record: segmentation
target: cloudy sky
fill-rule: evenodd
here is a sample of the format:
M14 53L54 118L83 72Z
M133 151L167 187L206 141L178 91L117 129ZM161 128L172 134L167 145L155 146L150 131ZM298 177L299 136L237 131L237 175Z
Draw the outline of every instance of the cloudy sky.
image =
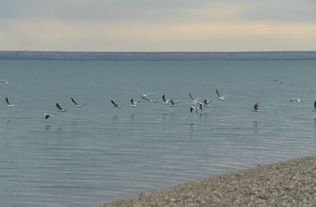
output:
M257 51L316 50L316 0L2 0L0 8L0 50L85 51Z

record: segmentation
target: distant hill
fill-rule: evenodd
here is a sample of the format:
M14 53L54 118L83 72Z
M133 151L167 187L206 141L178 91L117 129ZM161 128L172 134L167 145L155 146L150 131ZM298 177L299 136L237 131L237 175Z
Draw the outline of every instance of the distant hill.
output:
M204 60L206 61L210 60L312 60L316 59L316 51L301 51L297 52L293 51L283 52L52 52L30 51L0 51L0 60L44 60L92 60L113 61L117 60L136 61L185 61Z

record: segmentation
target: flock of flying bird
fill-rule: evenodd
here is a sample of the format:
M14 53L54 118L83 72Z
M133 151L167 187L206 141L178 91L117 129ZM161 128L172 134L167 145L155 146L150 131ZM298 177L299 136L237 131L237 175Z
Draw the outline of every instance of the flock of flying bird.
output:
M204 106L205 107L209 107L212 100L209 100L205 99L201 100L201 98L194 98L190 92L189 96L192 102L190 104L190 113L194 112L198 113L199 111L202 112ZM172 99L166 99L165 95L163 93L162 98L162 103L168 105L172 107L176 107L178 103L182 101L176 101ZM160 103L158 102L153 100L148 97L148 93L141 96L141 98L151 103ZM290 97L290 102L301 103L303 101L299 98L292 97L291 99ZM216 93L218 97L219 100L225 100L225 95L220 95L219 91L220 90L216 89ZM260 106L258 101L253 107L253 111L256 112L260 112L259 106ZM135 107L138 102L139 104L139 101L134 101L134 99L131 99L131 107ZM115 100L111 100L113 107L118 108L121 106L115 102L113 101ZM316 100L314 103L314 110L312 111L316 111ZM279 83L281 84L284 82L280 81Z
M66 112L66 109L60 106L60 104L56 103L56 106L59 112ZM6 96L5 100L8 107L14 107L15 105L10 103L8 96L7 98ZM47 119L51 117L56 117L53 114L49 113L44 113L44 118ZM71 101L73 102L76 107L80 107L81 105L82 104L78 104L74 99L74 98L71 97ZM3 84L8 85L9 83L8 81L3 79L4 80L0 80L0 83Z
M202 111L204 106L209 107L212 100L206 100L208 99L201 100L201 98L194 98L189 92L189 97L190 97L192 101L190 105L190 112L197 112ZM177 107L177 104L181 102L183 101L177 101L173 99L167 99L165 95L163 93L162 98L162 102L159 102L154 100L149 97L149 94L153 94L151 93L146 93L148 94L144 94L140 97L144 100L150 103L160 103L171 106L172 107ZM136 101L133 99L130 100L131 103L130 107L134 107L141 101ZM224 100L225 98L225 96L221 96L218 90L219 89L216 89L216 93L218 97L220 100ZM114 108L120 108L120 105L118 104L113 100L111 100L111 102Z
M62 107L57 103L56 102L56 106L59 112L66 112L66 109ZM49 113L44 113L45 120L46 119L47 119L51 117L55 117L53 114ZM72 102L73 102L76 107L80 107L81 105L82 104L78 104L77 101L73 100L75 99L71 97L72 98L70 98Z
M203 99L199 98L194 98L190 92L189 94L189 98L190 96L191 102L189 108L191 113L194 112L198 113L203 111L203 107L209 107L212 100ZM142 94L141 98L146 101L150 103L160 103L171 106L172 107L177 107L178 102L179 103L183 101L177 101L173 99L167 99L165 95L163 93L162 97L162 101L161 102L153 100L148 96L153 93ZM62 107L59 103L55 103L58 110L58 112L66 112L66 109ZM218 97L219 100L225 100L225 95L220 94L218 89L216 89L216 93ZM299 98L294 98L294 97L290 99L290 102L301 103L303 101ZM260 112L259 106L259 102L257 102L253 107L253 111L256 112ZM44 118L47 119L51 118L56 116L51 113L44 113ZM131 104L130 107L136 107L136 105L141 101L136 101L133 99L130 100ZM70 98L72 102L76 107L80 107L81 106L73 97ZM14 104L11 104L8 98L6 96L5 100L8 107L14 107ZM114 100L110 100L114 108L120 108L120 105L115 102ZM0 80L0 83L7 85L9 84L7 80ZM312 111L316 112L316 101L314 101L314 110ZM279 83L282 84L281 80Z
M194 98L189 92L189 97L190 97L192 101L190 105L190 112L197 112L202 111L204 106L209 107L212 100L206 100L208 99L201 100L201 98ZM167 99L165 95L163 93L162 98L162 103L166 105L168 105L172 107L177 107L178 102L179 103L183 101L176 101L172 99ZM152 99L148 96L153 93L142 94L141 98L146 101L150 103L159 103L159 102ZM58 110L58 112L64 112L68 111L64 108L58 103L55 104ZM219 99L220 100L224 100L226 96L220 94L218 90L219 89L216 89L216 93ZM44 113L44 118L47 119L51 118L56 116L51 113ZM136 107L136 105L141 101L136 101L133 99L130 100L131 103L130 107ZM72 102L76 107L80 107L81 105L72 97L70 98ZM120 108L120 105L115 102L114 100L110 100L114 108ZM5 99L6 102L8 107L14 107L14 105L10 103L10 102L7 96ZM9 84L7 80L0 80L0 83L7 85ZM257 111L259 111L259 104L256 104Z
M204 106L209 107L212 100L209 100L205 99L201 100L201 98L194 98L190 92L189 96L192 102L190 104L190 113L194 112L198 113L199 111L202 112ZM162 98L162 103L168 105L172 107L176 107L178 103L182 101L176 101L172 99L166 99L165 95L163 93ZM158 103L158 102L151 99L147 95L151 93L148 93L141 96L141 98L151 103ZM260 112L259 103L260 102L258 102L254 104L252 112ZM290 97L290 102L295 103L302 103L302 101L300 98L292 97L291 99ZM218 97L219 100L225 100L225 95L221 95L218 89L216 89L216 93ZM131 107L135 107L138 102L139 104L139 101L134 101L134 99L131 99ZM121 106L116 103L112 99L111 102L115 108L119 108ZM273 80L274 82L278 82L279 84L283 84L283 82L278 80ZM316 112L316 101L314 101L314 110L312 111Z

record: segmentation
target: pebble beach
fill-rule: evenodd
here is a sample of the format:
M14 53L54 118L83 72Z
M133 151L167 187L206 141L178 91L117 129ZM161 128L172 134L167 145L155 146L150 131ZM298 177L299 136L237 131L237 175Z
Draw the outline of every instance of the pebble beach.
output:
M316 207L316 154L314 156L270 164L246 170L239 171L214 177L207 178L184 184L177 185L169 188L150 193L142 193L135 197L103 204L96 207L156 207L160 206L167 207L181 207L186 206L190 207L230 206L304 206Z

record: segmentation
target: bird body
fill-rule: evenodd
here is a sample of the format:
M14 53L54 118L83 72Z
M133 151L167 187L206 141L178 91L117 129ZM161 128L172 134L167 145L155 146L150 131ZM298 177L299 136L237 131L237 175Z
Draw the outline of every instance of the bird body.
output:
M196 114L199 110L199 108L195 107L197 106L192 105L191 104L190 109L191 114L192 112L196 112Z
M171 99L170 102L170 106L175 107L177 106L176 102Z
M209 104L213 101L211 100L204 99L202 103L203 106L205 106L209 107Z
M199 109L202 113L203 109L203 104L202 103L198 103L199 107Z
M133 99L130 100L131 104L131 107L135 107L137 103L140 103L138 101L134 101Z
M260 112L259 106L259 102L258 102L254 105L253 110L255 112Z
M46 120L51 117L56 117L52 114L48 113L44 113L44 116Z
M302 103L302 100L299 98L292 97L290 100L291 103L295 102L298 103Z

